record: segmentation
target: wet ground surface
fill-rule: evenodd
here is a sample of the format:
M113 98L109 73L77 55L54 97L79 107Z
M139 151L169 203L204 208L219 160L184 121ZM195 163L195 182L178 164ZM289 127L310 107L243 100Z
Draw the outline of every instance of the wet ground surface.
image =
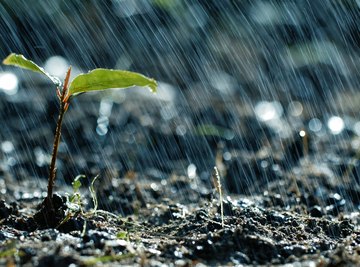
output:
M187 103L192 103L188 94L177 92L181 97L171 102L139 90L118 93L110 99L108 95L82 96L72 103L64 123L63 140L58 161L56 207L59 217L53 221L54 227L49 228L41 217L36 215L44 196L54 121L45 117L45 112L57 108L36 108L46 96L35 90L31 91L33 102L19 96L2 96L2 120L8 123L0 130L3 140L1 145L0 262L28 266L105 265L131 265L158 266L162 264L182 266L253 264L283 264L299 262L304 266L357 266L360 260L359 206L360 202L359 170L356 158L359 150L359 138L349 124L336 136L327 128L319 132L309 129L309 120L303 112L296 113L293 106L301 106L299 101L283 109L281 115L268 121L261 120L263 112L281 103L267 103L267 109L256 107L253 112L245 103L230 100L226 106L211 98L207 106L194 104L181 109ZM68 202L74 192L70 182L79 174L85 174L78 201ZM215 187L214 166L218 167L223 189L223 224L221 216L220 196ZM95 175L100 175L94 184L98 206L96 212L89 187ZM43 125L36 125L30 120L32 116L44 118ZM98 126L105 121L104 114L108 114L107 121L101 131ZM327 122L319 114L319 121ZM10 107L17 112L10 112Z
M84 95L73 100L65 117L58 157L54 219L46 221L39 211L44 200L54 131L58 108L54 89L37 74L0 66L0 266L89 266L93 265L126 266L280 265L289 266L360 266L360 127L359 110L360 66L359 1L138 1L53 1L49 4L7 0L0 4L0 55L2 59L11 52L21 53L42 65L54 75L63 75L71 62L74 74L98 67L127 69L140 72L159 81L159 91L156 96L143 89ZM71 184L79 174L85 175L79 192L74 193ZM214 165L218 169L222 187L222 202L214 175ZM90 184L97 177L92 190Z

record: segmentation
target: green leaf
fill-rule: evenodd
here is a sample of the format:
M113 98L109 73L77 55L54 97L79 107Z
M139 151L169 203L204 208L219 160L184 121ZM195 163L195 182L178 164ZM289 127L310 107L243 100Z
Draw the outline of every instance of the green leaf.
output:
M125 231L121 231L117 233L116 236L118 239L123 239L123 240L127 239L128 235L129 234Z
M7 65L11 65L15 66L43 74L49 78L55 85L60 86L61 84L60 80L56 77L51 75L48 73L42 68L33 62L34 61L29 60L22 55L13 53L11 53L8 57L3 60L3 64Z
M78 175L74 180L72 183L73 191L74 193L78 192L78 191L82 185L81 181L79 180L87 177L84 175Z
M69 92L70 96L74 96L81 93L85 92L102 90L114 88L125 88L137 86L145 87L149 86L152 92L156 92L157 84L155 80L147 77L138 73L127 71L120 70L102 69L95 69L85 74L81 74L74 78L69 87Z

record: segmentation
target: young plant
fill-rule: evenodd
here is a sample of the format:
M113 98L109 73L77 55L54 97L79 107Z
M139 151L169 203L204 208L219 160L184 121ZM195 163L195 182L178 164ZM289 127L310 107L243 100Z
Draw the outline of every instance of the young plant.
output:
M61 82L59 78L51 75L32 61L27 59L22 55L11 53L3 62L3 64L16 66L22 68L43 74L51 80L56 87L56 92L60 105L58 118L55 133L49 172L47 192L47 196L44 202L47 210L53 209L53 188L56 176L56 161L61 134L61 130L64 114L68 109L71 99L80 94L92 91L96 91L114 88L118 88L122 89L136 86L145 87L149 87L154 94L156 92L157 84L155 80L134 72L121 70L103 69L101 68L93 70L85 74L77 75L70 83L71 65L66 74L63 84Z
M83 207L83 203L82 196L79 190L82 186L81 180L87 177L83 175L78 175L72 183L73 193L67 199L66 203L68 208L66 212L65 218L58 224L57 228L64 224L70 219L80 213L84 217L88 217L93 215L97 213L113 216L113 217L117 215L102 210L98 210L98 202L94 186L95 181L97 180L98 176L94 177L89 187L89 189L93 202L93 209L87 212L84 212ZM83 227L86 228L86 221Z
M223 199L222 188L220 175L217 167L215 165L214 170L214 182L216 191L219 193L220 206L221 220L221 225L224 229L224 216Z

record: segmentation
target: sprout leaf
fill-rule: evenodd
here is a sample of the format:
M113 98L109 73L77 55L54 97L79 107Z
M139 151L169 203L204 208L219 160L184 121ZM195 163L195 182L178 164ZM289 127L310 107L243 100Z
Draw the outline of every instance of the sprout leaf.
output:
M83 92L96 91L114 88L125 88L137 86L145 87L148 86L152 92L156 92L157 85L155 80L147 77L138 73L128 71L120 70L103 69L99 68L100 69L95 69L85 74L81 74L74 78L69 87L69 95L74 96Z
M29 60L22 55L13 53L11 53L8 57L3 60L3 64L8 65L12 65L29 70L43 74L49 78L55 85L60 86L61 84L60 80L58 78L53 76L48 73L41 67L34 63L33 61Z

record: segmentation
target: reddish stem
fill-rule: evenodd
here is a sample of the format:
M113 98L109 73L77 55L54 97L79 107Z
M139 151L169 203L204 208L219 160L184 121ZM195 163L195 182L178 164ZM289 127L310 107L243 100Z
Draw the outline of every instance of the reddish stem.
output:
M59 114L56 127L54 139L53 148L50 166L47 195L47 200L52 207L53 189L54 185L56 176L56 161L61 135L61 129L62 125L63 117L67 109L69 104L65 99L67 99L68 91L68 87L69 79L71 71L71 66L70 66L67 72L60 98L60 105Z

